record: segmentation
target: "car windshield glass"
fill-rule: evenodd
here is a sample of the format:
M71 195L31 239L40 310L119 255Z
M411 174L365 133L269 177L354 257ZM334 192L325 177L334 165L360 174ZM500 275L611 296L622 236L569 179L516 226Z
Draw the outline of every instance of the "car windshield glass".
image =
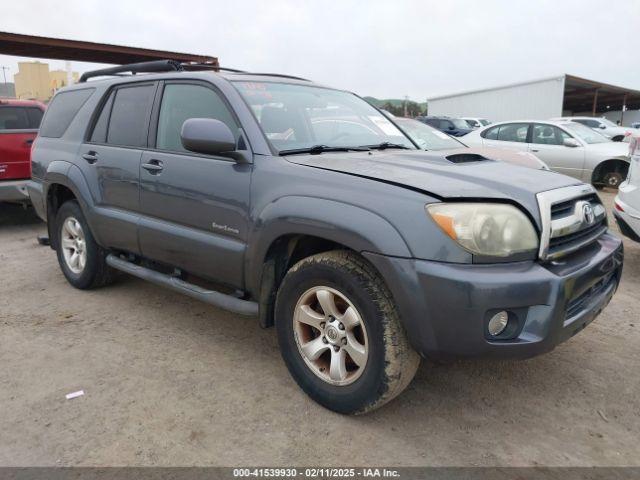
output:
M469 129L469 126L465 120L459 119L450 119L453 124L454 124L456 128L461 129Z
M441 150L467 147L463 144L452 137L430 126L418 121L409 119L397 118L395 120L400 127L419 145L421 149L430 150Z
M599 118L598 120L609 127L617 127L618 125L608 119L604 118Z
M579 138L588 144L605 143L611 141L594 130L579 123L571 122L569 123L562 124L562 127L569 131L570 133Z
M353 94L342 91L312 86L273 82L257 82L235 81L234 85L255 114L265 135L273 147L279 152L297 149L310 149L316 146L348 148L386 144L415 149L410 140L385 116L365 101Z
M488 125L491 123L488 120L484 119L480 119L481 124L484 126Z

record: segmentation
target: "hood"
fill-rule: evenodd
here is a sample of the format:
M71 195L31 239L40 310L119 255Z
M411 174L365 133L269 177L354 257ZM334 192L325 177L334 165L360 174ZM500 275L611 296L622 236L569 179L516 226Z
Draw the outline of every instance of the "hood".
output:
M446 157L462 160L464 155L468 155L468 148L455 150L434 152L393 150L364 152L326 153L318 155L294 155L286 157L288 161L300 165L339 172L395 184L416 190L444 199L494 199L514 201L526 208L539 222L539 215L536 197L537 193L544 191L583 183L575 179L554 172L516 166L493 160L486 160L454 163Z
M475 153L489 159L502 161L516 165L537 169L546 169L548 168L545 163L532 153L524 151L520 151L491 147L484 147L476 146L463 149L462 153Z

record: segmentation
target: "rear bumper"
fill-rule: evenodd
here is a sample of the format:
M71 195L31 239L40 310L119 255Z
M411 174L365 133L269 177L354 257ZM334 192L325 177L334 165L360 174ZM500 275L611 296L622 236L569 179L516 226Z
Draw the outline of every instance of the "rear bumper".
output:
M29 201L29 197L27 189L27 184L29 180L11 180L7 181L0 181L0 202L19 202L23 203Z
M419 260L391 258L373 254L365 254L387 280L398 307L410 341L415 349L423 356L442 360L464 357L526 358L549 351L584 328L597 317L613 296L621 275L623 260L622 242L608 232L591 246L554 264L544 265L534 262L523 262L499 265L471 265L449 264ZM500 310L507 310L515 326L510 337L503 339L491 339L486 329L489 319Z
M26 185L27 191L30 198L32 204L36 213L42 220L46 222L46 213L44 201L43 185L40 181L29 180Z

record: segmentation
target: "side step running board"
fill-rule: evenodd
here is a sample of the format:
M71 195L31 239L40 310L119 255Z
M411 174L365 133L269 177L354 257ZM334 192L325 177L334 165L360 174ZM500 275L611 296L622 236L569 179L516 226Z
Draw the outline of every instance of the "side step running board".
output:
M243 315L254 316L258 314L258 303L241 299L215 291L206 289L184 281L178 278L163 274L122 259L110 253L106 258L107 264L116 269L137 277L174 290L226 310Z

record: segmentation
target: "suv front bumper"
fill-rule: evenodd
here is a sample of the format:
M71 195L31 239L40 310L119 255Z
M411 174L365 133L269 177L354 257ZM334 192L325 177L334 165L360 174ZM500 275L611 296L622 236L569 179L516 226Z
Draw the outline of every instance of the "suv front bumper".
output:
M413 346L422 356L440 360L465 357L527 358L549 351L581 330L594 320L611 299L620 279L623 261L622 241L607 232L593 244L569 256L548 264L533 262L485 265L473 264L451 264L411 259L394 258L370 253L364 254L383 275L394 297L409 339ZM492 339L486 330L489 319L500 310L507 310L517 327L509 339Z

